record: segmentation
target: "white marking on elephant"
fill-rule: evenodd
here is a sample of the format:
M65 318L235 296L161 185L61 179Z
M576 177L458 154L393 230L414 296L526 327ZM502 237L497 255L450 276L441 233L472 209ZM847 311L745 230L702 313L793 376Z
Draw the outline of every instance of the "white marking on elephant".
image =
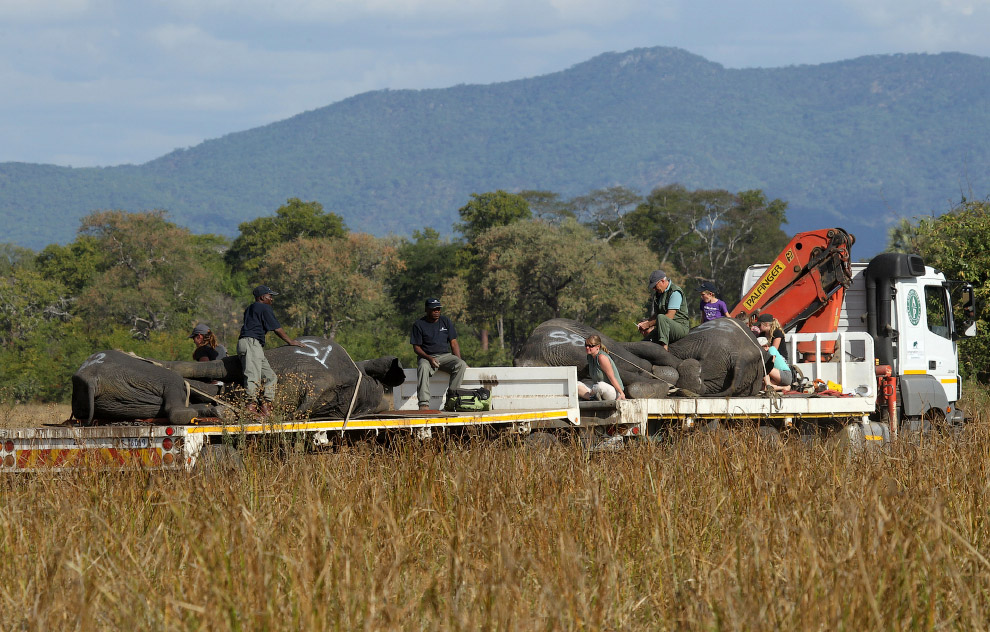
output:
M105 358L105 353L101 352L91 356L81 365L80 370L84 369L92 365L98 364L102 364Z
M296 353L312 357L327 369L326 362L333 348L333 345L327 345L325 349L320 346L316 340L308 339L300 339L299 342L303 344L309 351L296 349ZM322 356L320 355L322 351Z
M548 346L554 346L562 344L570 344L573 346L583 346L585 338L576 333L572 333L561 330L553 330L547 336L555 341L548 342Z

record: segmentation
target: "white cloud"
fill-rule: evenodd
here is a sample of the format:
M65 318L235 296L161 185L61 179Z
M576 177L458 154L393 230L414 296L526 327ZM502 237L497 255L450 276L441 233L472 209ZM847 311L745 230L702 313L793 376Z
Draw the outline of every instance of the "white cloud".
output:
M49 22L53 20L64 20L74 18L85 14L90 11L94 4L91 0L0 0L0 19L19 21L40 21Z

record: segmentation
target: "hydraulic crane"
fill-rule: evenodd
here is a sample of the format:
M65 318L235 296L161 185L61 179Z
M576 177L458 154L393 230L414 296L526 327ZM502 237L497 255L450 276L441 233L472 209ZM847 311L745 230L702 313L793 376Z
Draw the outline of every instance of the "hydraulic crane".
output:
M845 290L850 287L852 280L850 250L855 237L839 227L799 233L784 247L762 277L730 312L735 317L748 317L755 313L768 313L773 315L785 330L801 333L830 333L836 331ZM798 352L806 355L814 353L814 344L798 344ZM834 344L822 346L822 356L834 354Z

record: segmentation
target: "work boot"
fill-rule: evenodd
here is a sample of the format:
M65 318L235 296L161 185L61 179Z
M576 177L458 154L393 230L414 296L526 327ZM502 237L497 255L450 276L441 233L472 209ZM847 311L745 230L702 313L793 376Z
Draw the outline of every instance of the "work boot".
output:
M262 418L268 417L272 412L273 408L272 403L266 400L260 405L259 413Z
M249 417L255 417L258 413L258 408L257 403L251 402L246 405L245 410L245 415Z
M430 405L429 404L421 403L419 405L419 410L428 410L430 409Z

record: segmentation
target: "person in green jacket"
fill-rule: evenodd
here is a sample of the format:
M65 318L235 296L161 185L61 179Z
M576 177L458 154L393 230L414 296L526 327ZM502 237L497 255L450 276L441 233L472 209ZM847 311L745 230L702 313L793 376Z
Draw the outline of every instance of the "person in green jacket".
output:
M655 270L650 276L648 287L654 291L651 302L651 310L649 315L645 320L638 323L638 328L645 340L650 340L668 348L668 344L685 336L690 329L688 308L683 290L677 286L668 278L663 270Z

